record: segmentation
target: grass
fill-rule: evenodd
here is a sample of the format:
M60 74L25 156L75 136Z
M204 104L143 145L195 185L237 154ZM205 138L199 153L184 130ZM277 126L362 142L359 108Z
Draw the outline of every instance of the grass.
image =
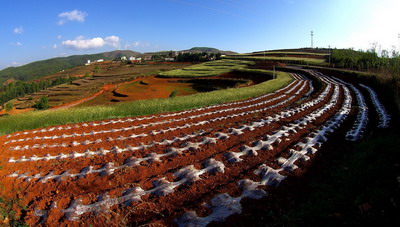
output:
M250 61L225 60L224 60L220 60L216 61L212 61L188 67L181 69L173 70L166 72L159 73L159 77L180 77L185 78L202 77L206 77L215 76L232 71L238 69L242 69L254 63Z
M234 88L203 93L199 93L187 96L178 96L173 98L135 101L133 102L120 103L110 106L104 106L86 107L66 109L39 111L30 112L18 115L4 117L0 118L0 134L2 135L18 131L56 125L106 119L113 118L151 114L173 111L177 111L228 102L249 98L272 92L290 83L294 79L287 73L281 72L277 72L277 78L253 86L241 88Z
M20 216L19 212L27 210L26 209L26 207L22 206L20 202L20 199L14 198L6 198L0 197L0 221L3 225L1 226L27 226L24 222Z

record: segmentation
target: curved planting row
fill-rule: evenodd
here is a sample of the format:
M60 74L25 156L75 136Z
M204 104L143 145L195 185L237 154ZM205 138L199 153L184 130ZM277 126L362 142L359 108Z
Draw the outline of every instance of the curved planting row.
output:
M242 101L172 113L61 126L15 133L5 137L0 156L3 165L2 182L7 186L13 185L23 190L22 202L27 205L28 210L24 219L29 225L46 224L78 225L84 223L99 225L122 223L204 226L215 221L221 221L233 214L240 214L242 209L241 200L245 198L259 199L268 195L268 188L277 186L288 177L295 176L322 146L332 132L339 127L352 111L352 90L356 96L359 111L353 129L347 138L360 139L367 123L366 104L361 92L354 86L343 81L314 72L310 72L323 86L318 92L304 75L293 74L294 82L273 93ZM371 89L367 89L382 119L387 125L389 117ZM9 190L9 197L17 192Z
M385 109L385 108L380 102L378 98L376 93L369 87L365 85L361 84L358 84L362 87L366 89L369 93L373 104L379 116L379 123L378 127L381 128L388 128L389 126L390 118L391 120L390 116Z

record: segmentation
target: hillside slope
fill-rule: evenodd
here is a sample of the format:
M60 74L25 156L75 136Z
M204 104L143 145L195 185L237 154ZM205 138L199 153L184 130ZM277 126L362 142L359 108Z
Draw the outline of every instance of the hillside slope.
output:
M88 60L93 61L99 59L114 59L115 57L126 56L139 56L141 53L128 50L121 51L120 49L116 51L106 52L102 53L86 55L76 55L65 57L61 57L55 58L39 61L34 62L18 67L10 67L0 71L0 83L12 78L17 80L21 80L26 81L38 78L61 71L67 69L82 65Z

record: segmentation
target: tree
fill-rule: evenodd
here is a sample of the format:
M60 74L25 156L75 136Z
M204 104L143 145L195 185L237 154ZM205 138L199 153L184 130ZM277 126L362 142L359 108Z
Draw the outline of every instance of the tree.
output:
M11 109L12 111L13 105L11 102L9 102L5 105L5 108L6 112L9 112Z
M43 96L40 100L35 103L34 108L38 109L39 110L44 110L49 108L48 102L48 98L45 96Z

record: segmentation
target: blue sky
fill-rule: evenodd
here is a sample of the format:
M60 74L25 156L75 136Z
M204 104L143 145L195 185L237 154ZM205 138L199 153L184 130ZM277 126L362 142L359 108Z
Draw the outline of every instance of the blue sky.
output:
M310 47L310 30L314 31L314 46L321 47L331 46L341 48L369 49L373 42L378 42L384 49L390 49L394 46L399 47L400 19L400 1L396 0L251 0L132 0L118 1L88 0L84 1L66 0L1 0L0 5L0 69L11 66L16 66L43 59L55 57L109 51L117 49L127 49L143 52L166 50L182 50L197 46L214 47L223 50L231 50L242 53L270 49Z

